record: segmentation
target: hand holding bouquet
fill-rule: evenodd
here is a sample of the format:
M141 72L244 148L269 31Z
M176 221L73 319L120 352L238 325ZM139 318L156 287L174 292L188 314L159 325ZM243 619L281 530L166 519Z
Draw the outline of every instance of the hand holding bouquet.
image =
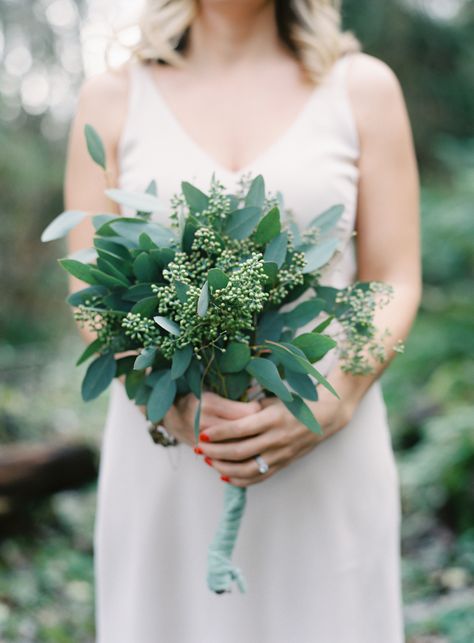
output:
M232 400L248 401L249 390L258 386L263 396L276 396L297 419L311 431L321 434L321 428L305 400L317 401L319 384L337 396L337 392L315 366L330 350L337 349L343 368L357 374L370 371L367 353L384 360L372 318L378 301L383 304L391 290L381 283L357 283L341 290L320 285L320 272L338 249L339 241L334 232L344 208L337 204L314 219L303 234L284 209L282 195L267 195L263 176L256 177L236 194L230 194L213 175L208 194L187 182L181 183L181 193L174 196L168 211L157 195L154 181L143 194L113 189L105 191L110 199L136 212L134 217L100 214L91 217L95 229L94 246L86 257L61 259L62 267L89 286L67 298L77 321L95 332L96 338L78 359L78 364L92 358L81 387L84 400L94 399L108 387L114 377L124 376L127 397L145 407L149 420L158 425L178 397L192 393L198 400L193 432L198 441L202 393L209 390ZM231 556L246 500L246 488L226 485L222 520L208 554L208 586L215 592L225 591L235 579L243 592L246 585L240 571L231 564ZM70 210L57 217L42 234L45 241L62 237L89 214ZM86 125L86 139L92 158L105 169L105 156L102 141L92 127ZM343 331L338 341L324 332L334 319ZM152 214L168 215L168 225L154 221ZM298 334L298 330L314 321L311 331Z

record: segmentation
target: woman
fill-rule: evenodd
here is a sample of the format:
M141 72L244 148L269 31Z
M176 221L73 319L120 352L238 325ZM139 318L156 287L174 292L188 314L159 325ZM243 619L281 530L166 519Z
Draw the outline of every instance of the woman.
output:
M98 642L113 643L400 643L403 639L399 568L399 509L398 480L379 382L380 364L370 376L349 376L333 361L325 369L341 400L319 388L320 398L312 407L324 430L323 438L308 431L275 398L245 403L227 401L213 394L205 394L198 447L194 450L192 422L196 400L191 394L169 410L163 426L180 441L177 447L164 448L151 445L145 417L128 400L119 381L114 387L104 434L95 538ZM185 179L206 190L213 172L230 190L245 176L262 173L271 192L281 191L302 226L330 204L343 202L346 210L339 231L345 247L323 275L326 284L345 286L357 279L386 281L394 286L394 301L376 316L378 325L391 331L384 341L389 362L397 341L407 335L420 298L417 171L409 124L399 84L387 65L358 51L355 39L339 30L339 10L331 0L148 0L143 18L139 60L85 82L71 133L65 191L67 208L110 212L103 176L87 158L82 131L88 121L99 131L106 144L110 184L137 191L155 177L161 198L170 199ZM246 512L233 559L246 571L248 593L213 594L206 588L206 552L220 516L224 483L250 487ZM92 230L85 223L71 235L71 250L90 245ZM260 474L256 458L259 454L269 466L268 473Z

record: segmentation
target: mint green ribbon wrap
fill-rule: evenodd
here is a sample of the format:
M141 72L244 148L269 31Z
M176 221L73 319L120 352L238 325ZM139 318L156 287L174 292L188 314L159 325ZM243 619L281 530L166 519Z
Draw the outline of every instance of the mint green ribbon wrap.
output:
M213 541L208 550L208 572L207 581L209 589L219 594L230 590L231 585L234 580L242 593L246 593L246 582L239 568L232 565L231 559L246 502L247 489L243 487L237 487L227 482L224 495L224 510Z

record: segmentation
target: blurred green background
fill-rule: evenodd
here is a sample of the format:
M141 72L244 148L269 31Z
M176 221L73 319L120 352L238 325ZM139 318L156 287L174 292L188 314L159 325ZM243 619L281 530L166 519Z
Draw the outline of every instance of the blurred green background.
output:
M423 302L404 354L398 357L383 378L402 485L403 503L403 575L407 640L411 643L474 642L474 252L474 2L459 0L344 0L344 22L359 35L365 50L385 60L394 69L402 84L411 117L422 179ZM82 371L73 366L81 347L64 301L67 282L54 262L64 249L57 244L41 245L38 238L46 223L62 209L62 186L67 128L83 73L79 34L87 3L58 0L17 1L0 0L0 51L3 59L0 75L0 197L2 224L0 231L0 267L3 281L0 329L0 443L87 443L97 455L107 399L85 406L79 396ZM93 641L93 599L92 538L95 501L95 481L77 490L59 492L45 501L31 503L12 516L8 500L0 495L0 642L86 642Z

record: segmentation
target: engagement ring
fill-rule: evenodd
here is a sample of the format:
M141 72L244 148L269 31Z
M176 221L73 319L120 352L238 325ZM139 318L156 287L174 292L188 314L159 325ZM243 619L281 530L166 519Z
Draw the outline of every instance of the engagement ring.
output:
M261 455L259 455L255 457L255 459L258 465L259 471L261 474L265 474L269 469L269 467Z

